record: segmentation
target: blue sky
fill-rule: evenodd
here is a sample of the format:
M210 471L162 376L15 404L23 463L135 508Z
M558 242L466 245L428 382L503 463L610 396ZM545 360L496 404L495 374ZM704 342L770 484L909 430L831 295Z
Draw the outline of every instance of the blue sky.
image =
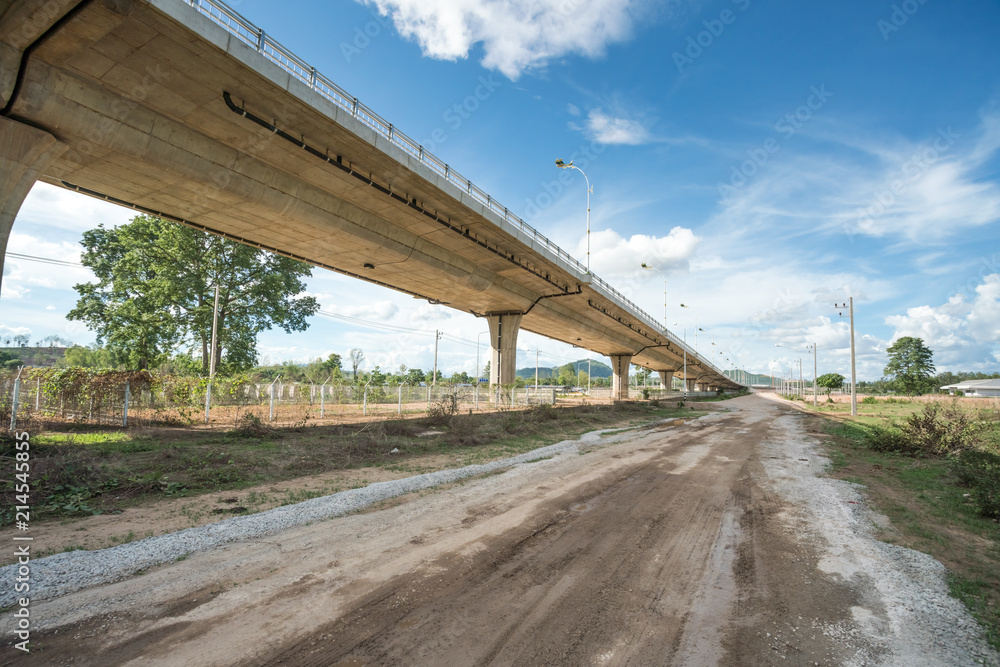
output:
M819 344L819 372L849 373L847 324L833 303L855 297L859 377L877 379L886 362L885 348L901 335L924 337L940 370L1000 371L1000 5L992 1L820 2L584 0L376 0L367 3L243 0L238 11L580 259L585 257L586 186L579 172L555 169L555 158L575 159L593 184L591 268L655 317L663 317L664 284L659 274L639 267L645 261L667 275L667 324L692 342L699 326L698 348L753 372L782 372L802 355L791 350ZM477 334L487 328L476 318L317 270L308 287L327 312L382 324L382 330L318 315L306 334L265 333L259 350L269 361L301 360L358 347L383 368L432 366L434 328L445 331L439 362L444 371L475 371ZM76 301L72 284L88 279L86 271L7 258L0 308L0 334L30 332L33 340L55 333L88 344L93 334L63 318ZM100 222L124 223L130 212L38 184L16 220L8 251L78 261L80 234ZM518 365L556 364L581 357L582 352L522 331Z

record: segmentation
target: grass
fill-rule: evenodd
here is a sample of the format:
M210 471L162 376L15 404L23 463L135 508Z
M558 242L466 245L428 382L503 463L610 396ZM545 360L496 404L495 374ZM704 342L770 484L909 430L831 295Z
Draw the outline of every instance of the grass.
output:
M223 432L181 427L141 431L75 428L65 431L32 434L32 521L43 521L119 511L167 497L192 496L207 492L235 490L334 471L376 467L396 472L416 474L443 467L457 467L509 457L599 428L614 427L628 428L672 417L692 417L703 413L640 402L628 402L612 405L589 405L554 409L548 406L525 410L472 414L440 414L417 419L289 428L245 428ZM326 494L317 490L287 491L278 501L289 504ZM7 508L16 506L13 477L0 486ZM193 525L213 508L185 510L185 516ZM250 497L241 504L250 510L266 502ZM3 458L12 458L13 452L1 447ZM428 430L441 431L438 435L419 437ZM4 525L13 519L0 512Z
M871 406L873 413L859 416L858 420L845 419L837 421L824 417L823 429L830 437L827 448L831 463L828 475L865 485L870 502L891 521L891 525L881 530L880 539L930 554L945 565L949 573L948 582L952 595L962 601L982 626L991 645L1000 650L1000 523L982 515L970 498L970 490L961 486L949 461L943 458L915 458L889 452L877 452L866 447L862 424L886 423L902 406L892 404Z

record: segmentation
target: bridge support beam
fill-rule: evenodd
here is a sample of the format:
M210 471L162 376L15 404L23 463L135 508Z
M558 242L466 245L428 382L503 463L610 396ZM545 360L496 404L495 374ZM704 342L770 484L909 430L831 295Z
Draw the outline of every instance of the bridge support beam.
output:
M696 379L691 378L686 379L686 391L691 392L697 391Z
M2 280L4 255L15 217L29 191L44 170L68 148L61 143L52 135L42 130L17 122L5 117L0 117L0 280Z
M491 344L490 386L514 384L516 375L516 343L520 325L523 315L519 314L507 314L491 315L487 314L487 319L489 328Z
M668 391L671 390L672 386L673 371L658 370L660 384L663 389Z
M629 396L628 379L629 381L629 369L633 355L629 354L622 354L618 355L609 355L612 362L613 377L612 388L612 400L627 400Z

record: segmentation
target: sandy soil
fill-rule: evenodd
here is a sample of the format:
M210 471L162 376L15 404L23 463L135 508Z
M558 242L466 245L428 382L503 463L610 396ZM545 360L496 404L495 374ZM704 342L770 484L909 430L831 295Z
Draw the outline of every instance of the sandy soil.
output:
M893 615L901 603L867 577L857 576L848 534L814 529L817 520L850 527L849 515L834 497L802 494L823 467L802 416L785 405L751 396L727 403L735 409L676 426L645 429L614 445L585 437L579 452L520 466L505 473L409 497L391 507L302 527L263 540L228 545L111 585L32 606L32 618L39 623L30 664L59 665L590 665L929 664L919 643L911 654L900 648L907 619Z

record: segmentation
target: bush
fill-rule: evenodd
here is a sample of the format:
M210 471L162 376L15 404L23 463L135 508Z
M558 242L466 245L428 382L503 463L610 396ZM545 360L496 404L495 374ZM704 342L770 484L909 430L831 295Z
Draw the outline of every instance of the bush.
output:
M828 397L827 396L826 403L834 403L834 401L832 398Z
M878 400L873 396L867 396L862 399L861 403L867 405L873 405L878 403Z
M970 414L959 409L954 405L942 408L938 403L929 403L922 412L916 412L908 416L901 427L904 434L910 439L913 449L921 455L934 456L944 456L953 455L968 449L974 449L981 439L982 429Z
M873 424L860 425L864 444L870 449L881 452L890 452L911 455L917 454L907 436L894 424L886 426Z
M978 508L983 515L993 517L1000 517L1000 456L989 452L977 450L966 450L953 460L953 469L958 477L961 484L970 488L972 497Z

